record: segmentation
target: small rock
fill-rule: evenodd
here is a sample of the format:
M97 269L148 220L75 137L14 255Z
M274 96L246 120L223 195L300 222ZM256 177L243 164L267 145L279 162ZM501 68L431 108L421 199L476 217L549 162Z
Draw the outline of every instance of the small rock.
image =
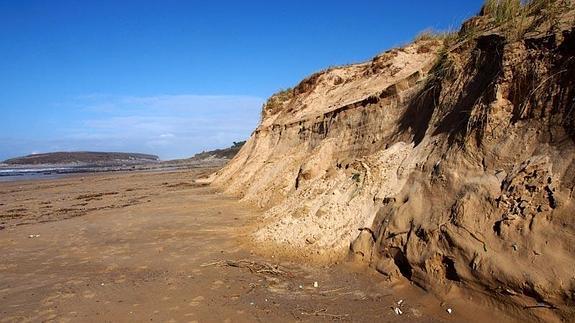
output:
M514 251L517 251L518 250L518 246L515 244L513 244L512 247Z
M396 315L402 315L403 313L400 308L396 307L395 309L394 307L394 311Z
M510 220L510 221L518 219L518 216L515 214L507 214L503 216L503 220Z
M397 304L399 306L401 306L404 301L403 299L402 299L398 301Z
M309 244L314 244L316 241L315 237L311 236L313 237L310 237L306 238L306 243Z
M393 259L389 258L385 258L383 257L378 259L377 259L375 263L375 267L378 272L390 278L397 277L401 274L398 268Z
M446 310L448 314L452 314L452 310L453 309L449 308Z
M414 308L410 308L409 311L410 311L412 316L416 318L419 318L423 316L423 314L419 310Z
M551 210L550 206L546 205L541 205L540 208L540 212L547 212Z
M350 248L353 254L358 256L358 260L369 261L374 242L373 236L370 230L363 229L355 240L351 243Z
M500 183L504 181L507 175L507 173L503 170L497 170L495 173L496 178L497 178Z
M508 288L506 288L504 289L506 293L508 293L510 295L516 295L518 294L514 291Z
M320 287L319 286L318 282L317 281L313 283L313 287L316 288Z

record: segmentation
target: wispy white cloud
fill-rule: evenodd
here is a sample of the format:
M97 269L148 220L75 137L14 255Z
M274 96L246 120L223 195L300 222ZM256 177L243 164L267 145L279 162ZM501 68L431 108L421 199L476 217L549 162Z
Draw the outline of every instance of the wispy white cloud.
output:
M261 105L263 99L255 96L235 95L193 95L189 94L169 95L145 96L119 96L100 94L90 94L73 98L67 102L58 104L62 105L97 112L117 113L119 107L124 111L133 111L144 110L149 112L154 111L188 112L192 109L198 111L204 111L209 110L217 112L226 112L233 107L235 110L252 109L254 104Z
M32 142L22 142L21 149L28 149L24 153L35 151L66 150L103 150L144 152L158 154L162 159L180 158L190 156L199 151L229 146L233 141L246 139L257 124L263 99L258 97L233 95L196 95L116 96L101 94L88 94L56 104L60 114L68 113L75 116L60 124L54 136Z

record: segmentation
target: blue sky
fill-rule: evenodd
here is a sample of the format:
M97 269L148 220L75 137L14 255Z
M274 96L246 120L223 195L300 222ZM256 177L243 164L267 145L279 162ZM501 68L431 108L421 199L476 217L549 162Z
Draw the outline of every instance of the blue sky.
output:
M231 142L246 139L258 123L261 106L267 97L279 89L292 86L307 75L326 67L366 60L387 49L407 43L420 31L426 29L457 29L463 20L479 11L482 0L408 1L319 0L266 1L86 0L0 0L0 159L37 152L83 150L143 152L157 154L164 159L186 157L203 150L229 146Z

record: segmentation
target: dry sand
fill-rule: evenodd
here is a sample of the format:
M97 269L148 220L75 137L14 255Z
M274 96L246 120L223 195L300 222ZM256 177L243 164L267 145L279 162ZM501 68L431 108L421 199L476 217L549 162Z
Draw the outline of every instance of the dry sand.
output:
M330 267L298 264L276 257L264 256L266 248L254 246L248 238L259 212L240 205L237 201L215 193L209 188L194 184L193 179L212 170L199 170L189 172L108 174L40 181L0 183L0 212L5 228L0 231L0 322L47 321L161 321L165 322L256 321L330 321L338 319L353 321L480 321L484 319L504 318L487 307L478 305L463 297L441 300L405 282L391 286L379 275L342 264ZM394 307L399 307L403 315L394 314ZM454 309L451 315L446 312L447 307Z

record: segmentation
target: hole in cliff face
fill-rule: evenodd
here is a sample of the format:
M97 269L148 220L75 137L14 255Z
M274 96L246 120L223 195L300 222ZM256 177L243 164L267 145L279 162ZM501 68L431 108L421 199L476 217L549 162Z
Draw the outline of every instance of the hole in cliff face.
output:
M426 230L420 227L419 228L415 230L415 235L420 239L425 242L429 242L429 238L428 234Z
M401 274L408 279L411 279L412 275L412 268L407 258L403 252L398 248L392 248L391 250L391 254L393 258L395 264L398 268Z
M393 197L385 197L383 200L383 204L386 204L395 203L396 199Z
M452 281L460 282L461 280L456 270L454 261L448 257L444 256L442 260L442 263L445 269L445 278Z
M540 293L537 292L533 286L530 286L532 285L528 283L524 285L522 289L522 293L528 297L532 298L535 300L539 303L545 303L545 300Z
M557 202L553 193L552 189L551 189L548 184L545 188L546 194L547 192L547 197L549 202L549 206L553 209L555 209L557 206Z
M493 230L497 236L501 235L501 229L502 221L496 221L493 226Z
M299 190L298 189L300 185L300 180L302 173L302 169L300 168L298 172L298 174L295 180L295 190Z

